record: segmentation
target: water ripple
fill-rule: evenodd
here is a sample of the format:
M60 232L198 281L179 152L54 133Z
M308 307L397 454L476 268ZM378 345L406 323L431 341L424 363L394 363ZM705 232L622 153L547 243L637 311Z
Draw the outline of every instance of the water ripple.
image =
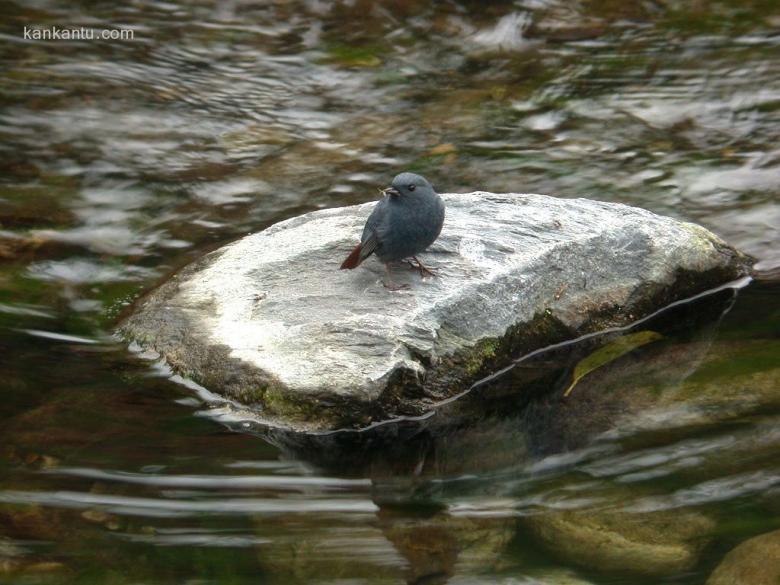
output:
M291 490L307 489L313 486L327 490L361 487L369 487L372 483L367 479L350 479L316 476L291 476L269 475L247 476L240 475L222 476L208 476L186 475L171 476L144 474L83 468L71 468L61 467L45 471L48 474L69 476L159 487L196 488L215 490L229 489L268 488Z
M310 513L327 514L374 514L377 510L377 506L369 500L354 498L235 498L214 498L203 501L166 498L151 498L68 491L42 491L38 492L7 490L0 492L0 502L14 504L32 504L65 508L86 509L96 508L120 515L158 517L180 517L206 515L283 514L306 514Z

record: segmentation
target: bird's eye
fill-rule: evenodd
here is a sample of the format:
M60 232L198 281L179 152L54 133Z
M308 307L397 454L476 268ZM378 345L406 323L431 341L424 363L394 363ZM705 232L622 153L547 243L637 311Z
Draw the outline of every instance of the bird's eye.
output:
M410 192L414 191L416 187L414 184L409 184L407 188Z

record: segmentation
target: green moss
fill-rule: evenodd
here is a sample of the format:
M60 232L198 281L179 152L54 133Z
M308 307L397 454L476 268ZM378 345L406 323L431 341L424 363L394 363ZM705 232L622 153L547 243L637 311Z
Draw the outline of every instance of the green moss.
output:
M324 404L316 397L305 394L299 397L278 385L269 385L264 387L251 390L252 399L241 401L250 404L262 404L261 415L271 420L278 418L285 425L292 423L309 423L318 428L344 428L357 424L365 424L369 422L364 409L359 409L352 403L337 404L333 403Z
M269 414L278 415L297 419L310 420L315 413L312 403L303 403L299 401L294 401L279 388L269 387L255 389L252 393L260 398L264 408Z
M267 397L269 393L269 388L263 385L247 388L242 388L236 391L231 392L231 396L242 403L250 406L254 404L261 404L265 406L267 401Z
M334 44L327 47L327 55L323 60L324 62L349 67L375 67L381 65L382 61L378 55L385 51L380 47L371 45L362 46L358 46L339 44Z
M691 36L709 34L739 34L744 33L764 24L766 15L776 12L776 8L761 7L760 2L756 2L753 6L746 6L738 2L723 2L716 8L696 3L682 4L682 9L668 11L660 23L663 28L676 30L686 35Z
M464 365L464 371L469 377L473 377L481 371L487 362L495 358L499 347L499 340L494 338L490 338L481 341L476 344L472 350L472 355L466 361Z
M692 384L700 384L716 382L722 383L731 380L744 377L751 374L778 370L778 356L780 356L780 341L776 340L749 342L734 347L728 354L720 356L716 359L708 362L698 369L687 381Z
M425 381L424 395L444 399L463 391L476 381L492 372L508 365L519 356L546 345L574 337L574 332L563 324L548 311L544 311L535 315L531 322L518 324L509 328L503 337L484 339L475 344L441 360L430 372ZM447 331L441 331L440 336L447 336Z

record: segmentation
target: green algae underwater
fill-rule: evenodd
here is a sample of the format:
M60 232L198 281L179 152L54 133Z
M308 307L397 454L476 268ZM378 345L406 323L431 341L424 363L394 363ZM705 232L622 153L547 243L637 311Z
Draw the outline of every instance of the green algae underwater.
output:
M0 583L363 583L646 584L719 585L736 573L758 585L773 577L772 553L780 544L780 291L776 271L780 238L780 7L774 2L460 2L133 2L42 2L2 2L0 112L0 577ZM303 212L367 201L401 168L425 174L440 191L521 191L622 202L701 224L760 261L762 277L676 307L617 336L523 356L514 368L446 407L454 411L445 426L432 417L377 429L375 433L301 437L249 425L211 394L121 343L111 334L118 314L166 275L228 241ZM23 27L132 28L133 40L33 41L24 39Z

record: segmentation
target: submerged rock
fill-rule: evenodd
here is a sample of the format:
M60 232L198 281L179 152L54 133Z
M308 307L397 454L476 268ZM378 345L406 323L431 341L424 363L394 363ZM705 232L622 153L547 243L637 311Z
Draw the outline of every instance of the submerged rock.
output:
M520 353L611 326L628 324L675 300L685 298L749 273L749 259L703 228L627 206L581 199L567 200L538 195L474 193L444 195L448 211L441 237L422 258L439 276L426 279L403 267L394 268L394 280L411 285L408 291L390 292L381 285L382 265L373 258L352 272L337 269L356 241L373 203L310 213L280 223L221 248L190 265L139 302L133 313L120 324L121 334L160 354L178 371L218 393L247 405L264 422L304 431L363 426L401 416L418 415L467 389L474 381L507 364Z
M740 544L726 555L707 581L705 585L775 585L780 582L780 529L750 539Z
M602 571L629 571L636 574L661 575L682 571L694 565L701 549L706 543L715 525L714 521L702 514L690 511L666 511L640 514L614 510L587 510L548 512L529 517L526 522L530 529L551 552L570 562Z

